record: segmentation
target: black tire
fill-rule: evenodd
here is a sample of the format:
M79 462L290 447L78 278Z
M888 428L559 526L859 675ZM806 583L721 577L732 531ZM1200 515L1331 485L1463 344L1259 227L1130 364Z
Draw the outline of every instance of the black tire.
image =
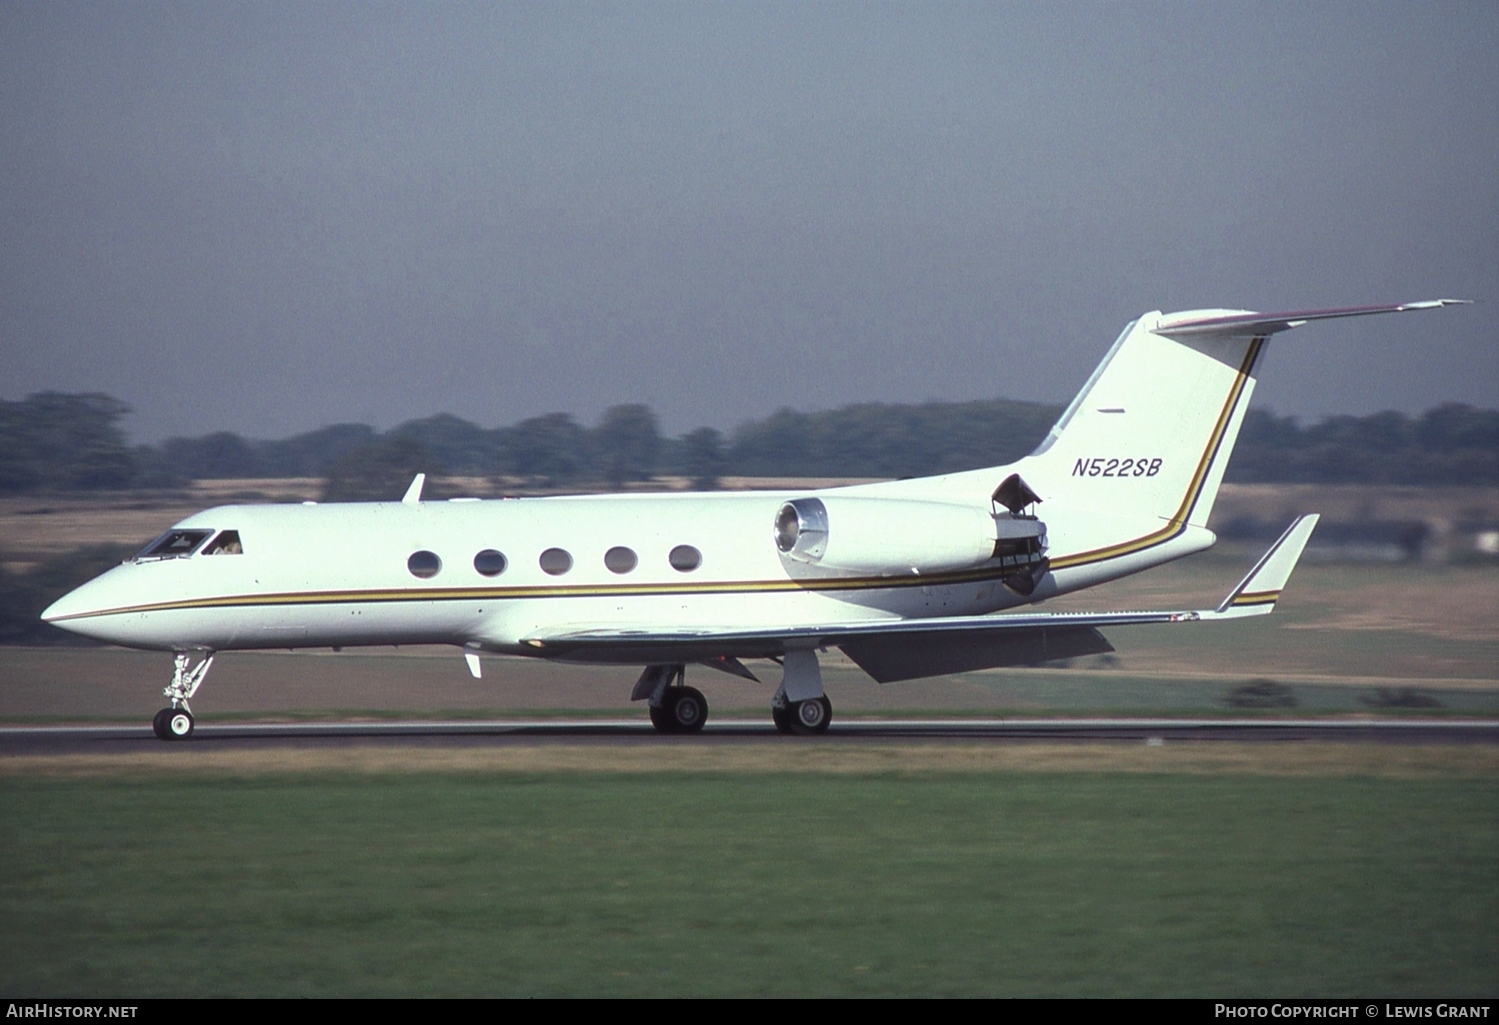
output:
M695 733L700 731L707 720L708 714L708 705L703 694L695 688L684 686L668 690L663 700L663 705L667 710L672 723L672 732L681 733Z
M166 731L169 739L176 740L184 740L191 736L195 723L194 716L184 708L175 710L168 710L169 714L165 719Z
M169 708L164 708L156 713L153 719L152 727L153 733L157 739L164 740L171 739L167 729L167 719L171 714L173 710Z
M791 731L798 735L812 735L825 733L830 725L832 714L831 702L825 696L791 704L789 708Z
M771 709L773 722L777 730L782 733L790 733L792 729L791 712L788 706L777 707L773 704Z
M674 733L673 724L668 711L666 698L662 698L664 703L660 706L649 706L649 712L650 720L655 729L661 733Z

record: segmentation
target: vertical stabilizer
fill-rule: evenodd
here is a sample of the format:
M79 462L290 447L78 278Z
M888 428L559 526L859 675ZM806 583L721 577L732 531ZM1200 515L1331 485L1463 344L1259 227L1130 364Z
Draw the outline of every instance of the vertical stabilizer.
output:
M1047 500L1067 498L1112 514L1163 521L1162 529L1205 525L1250 399L1266 342L1264 335L1172 338L1159 331L1163 322L1174 322L1186 315L1153 312L1128 326L1031 459L1046 479ZM1194 319L1233 311L1193 311Z

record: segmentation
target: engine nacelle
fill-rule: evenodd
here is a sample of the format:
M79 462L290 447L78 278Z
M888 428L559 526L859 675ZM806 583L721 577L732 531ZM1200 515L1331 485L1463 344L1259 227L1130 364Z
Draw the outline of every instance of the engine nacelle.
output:
M1002 538L1017 539L1023 534L1035 539L1038 550L1045 527L1033 518L1015 519L1004 513L997 518L989 509L938 502L829 496L825 498L801 498L783 503L774 520L774 539L778 550L789 560L835 572L886 575L924 574L978 567L998 556L997 546Z

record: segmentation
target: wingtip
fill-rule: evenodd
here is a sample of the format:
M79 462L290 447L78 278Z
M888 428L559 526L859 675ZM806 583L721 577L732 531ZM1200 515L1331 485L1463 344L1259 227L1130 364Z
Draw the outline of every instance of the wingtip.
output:
M1219 614L1260 614L1272 611L1297 564L1321 516L1314 513L1297 517L1256 563L1250 571L1226 597L1215 611Z

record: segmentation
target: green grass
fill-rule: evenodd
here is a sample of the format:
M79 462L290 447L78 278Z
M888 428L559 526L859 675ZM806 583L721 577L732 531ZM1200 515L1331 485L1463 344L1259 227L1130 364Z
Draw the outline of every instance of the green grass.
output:
M1168 775L992 774L905 777L804 775L619 776L557 774L67 779L13 777L0 782L0 990L7 994L512 995L1350 995L1492 995L1499 991L1499 795L1493 779L1370 780Z

